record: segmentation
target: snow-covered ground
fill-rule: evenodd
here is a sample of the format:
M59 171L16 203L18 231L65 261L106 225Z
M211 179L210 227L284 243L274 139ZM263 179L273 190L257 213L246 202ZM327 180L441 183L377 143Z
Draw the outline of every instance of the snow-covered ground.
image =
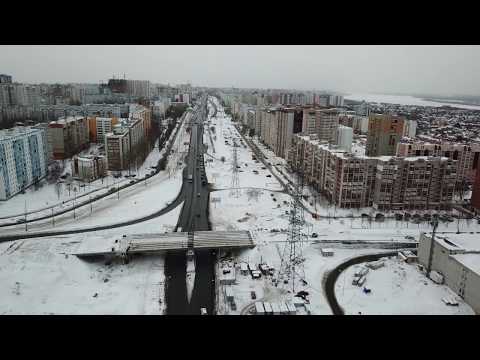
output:
M128 264L109 263L104 260L89 261L81 260L72 254L79 252L108 250L115 241L124 235L148 233L161 233L173 231L178 220L182 204L173 210L159 217L133 225L105 230L63 236L39 238L0 243L0 314L163 314L165 310L164 295L164 255L137 257L133 257ZM166 170L154 177L147 180L146 187L144 182L120 192L120 199L115 195L93 204L93 212L90 214L90 205L76 211L77 219L73 221L73 213L65 215L66 219L56 218L56 229L70 229L74 227L92 226L133 219L162 209L168 201L176 197L180 189L182 178L181 172L183 165L178 165L188 147L182 144L188 139L181 129L173 148L175 152L170 158ZM144 162L148 168L150 161L156 161L153 154ZM31 223L28 230L37 230ZM2 235L8 231L3 227Z
M403 315L474 315L473 309L452 292L446 285L437 285L420 272L416 264L408 264L393 257L385 260L385 266L376 270L370 270L367 274L365 283L362 288L352 284L353 275L358 268L365 265L360 264L349 267L339 276L335 288L336 296L339 303L343 308L346 314L367 314L374 315L390 314ZM445 297L454 297L458 302L459 306L448 306L441 299ZM368 294L363 291L364 286L372 291Z
M116 263L108 265L104 260L89 262L70 254L80 251L102 250L109 247L113 240L125 234L139 234L149 232L158 232L173 231L181 209L181 205L172 211L160 217L138 224L116 229L64 236L23 240L0 244L0 314L163 314L165 309L164 296L164 256L135 257L127 265Z
M189 139L183 127L179 132L173 147L174 153L170 156L167 168L156 175L144 181L113 194L93 203L75 210L75 219L73 211L55 217L55 223L50 219L28 224L28 231L57 230L106 225L143 217L160 210L177 197L182 185L182 170L184 165L179 165L185 153L188 149L188 145L183 144ZM25 224L20 224L2 228L2 235L12 234L25 231ZM150 161L154 162L157 156L156 154L150 154L144 165L147 169ZM158 148L152 151L158 153Z

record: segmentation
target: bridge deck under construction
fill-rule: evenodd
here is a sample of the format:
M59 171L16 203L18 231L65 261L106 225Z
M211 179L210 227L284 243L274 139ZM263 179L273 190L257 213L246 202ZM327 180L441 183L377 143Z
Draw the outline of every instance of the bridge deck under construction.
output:
M136 254L156 254L174 250L201 249L213 249L226 248L230 249L245 248L252 248L255 246L252 235L249 231L196 231L191 233L183 232L178 232L159 234L142 234L128 235L111 244L111 246L106 245L104 249L82 249L72 254L81 257L114 256L118 255L125 256Z

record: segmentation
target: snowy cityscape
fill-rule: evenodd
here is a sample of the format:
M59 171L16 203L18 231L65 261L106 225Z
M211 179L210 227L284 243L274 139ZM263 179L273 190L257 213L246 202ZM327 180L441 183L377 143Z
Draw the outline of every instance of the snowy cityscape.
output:
M123 73L97 83L52 83L16 82L17 73L0 76L0 315L474 315L480 313L480 106L454 98L349 93L345 91L202 86L130 79Z

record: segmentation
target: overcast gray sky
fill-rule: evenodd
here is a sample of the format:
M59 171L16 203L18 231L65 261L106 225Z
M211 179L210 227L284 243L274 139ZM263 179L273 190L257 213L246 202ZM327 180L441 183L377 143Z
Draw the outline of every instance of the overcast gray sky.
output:
M125 72L127 78L174 84L188 82L201 86L316 89L352 92L464 94L480 95L480 46L276 46L206 46L202 45L186 46L35 46L0 46L0 73L12 74L14 81L31 83L46 82L98 82L109 78L114 74L121 77Z

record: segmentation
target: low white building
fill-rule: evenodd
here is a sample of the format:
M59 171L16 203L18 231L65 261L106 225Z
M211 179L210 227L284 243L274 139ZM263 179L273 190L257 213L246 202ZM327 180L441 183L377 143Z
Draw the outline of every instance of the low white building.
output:
M468 304L469 304L478 315L480 311L480 238L478 234L460 234L436 235L433 242L431 234L421 233L419 241L418 256L418 262L427 269L430 262L432 271L436 271L444 277L444 281L447 286Z
M83 181L92 181L102 177L106 175L107 162L105 156L93 155L89 155L85 156L77 156L73 158L72 167L72 175L79 178Z

